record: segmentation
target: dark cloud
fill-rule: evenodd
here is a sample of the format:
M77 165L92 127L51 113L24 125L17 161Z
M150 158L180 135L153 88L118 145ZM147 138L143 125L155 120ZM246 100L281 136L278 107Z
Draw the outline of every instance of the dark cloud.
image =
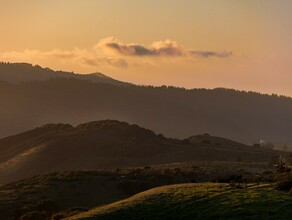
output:
M129 45L121 44L113 42L109 42L104 45L105 46L114 50L115 50L121 54L131 56L150 56L155 55L155 51L151 50L152 49L147 49L147 48L140 45Z
M131 44L126 44L114 38L110 37L111 38L106 38L100 41L101 42L97 45L100 47L107 49L109 49L119 54L127 56L183 56L184 52L184 48L183 48L176 43L176 42L169 40L154 42L150 47L146 47L142 45L130 43Z
M189 51L189 52L192 56L206 58L212 57L225 58L232 56L234 54L231 52L223 52L207 51Z
M128 44L122 42L112 37L106 38L100 41L99 46L100 47L111 50L121 55L128 56L159 56L182 57L186 57L188 56L204 58L208 58L212 57L223 58L229 57L233 55L232 52L227 52L207 51L193 50L189 50L183 47L176 42L168 39L164 41L159 41L155 42L149 47L137 44L130 43Z

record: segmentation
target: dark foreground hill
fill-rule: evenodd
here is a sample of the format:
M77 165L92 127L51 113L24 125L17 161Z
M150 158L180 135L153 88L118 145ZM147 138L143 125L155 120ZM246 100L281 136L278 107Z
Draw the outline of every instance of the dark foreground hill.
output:
M128 193L118 187L122 180L117 178L119 176L112 173L98 172L66 172L62 173L54 173L22 180L11 184L0 187L0 219L5 219L17 220L26 213L39 211L40 213L44 212L49 216L46 218L34 218L39 220L46 219L51 219L48 217L59 211L71 209L80 210L84 210L83 211L96 206L110 203L129 197Z
M208 90L204 89L195 89L191 90L169 87L116 86L111 84L97 83L82 80L65 78L59 79L54 78L46 81L20 83L16 85L0 82L0 137L11 135L48 123L67 123L75 125L88 121L99 120L111 118L131 122L149 128L154 131L172 137L184 138L194 134L210 133L220 137L227 137L240 142L252 144L260 140L264 140L276 143L292 143L292 137L290 133L292 129L292 98L264 95L253 93L241 92L233 90L221 89Z
M257 148L233 142L226 139L221 139L209 136L197 143L193 143L193 138L183 140L179 140L166 138L162 135L157 135L150 130L142 128L137 125L131 125L127 123L111 120L106 120L82 124L75 127L67 124L50 124L16 135L0 139L0 182L9 182L23 178L46 173L51 172L71 170L92 170L104 168L113 168L141 166L147 166L155 164L165 164L183 162L196 160L213 161L263 161L267 163L273 158L279 156L282 152L274 151L269 149ZM214 143L209 140L212 138L217 140Z
M51 219L56 220L75 215L81 212L87 211L98 206L109 204L127 198L136 194L155 187L176 184L196 182L201 184L186 191L185 197L180 196L171 198L173 192L165 194L161 192L168 191L168 188L161 190L155 195L151 195L149 199L155 198L153 205L158 205L158 207L169 207L173 205L175 207L177 203L190 205L188 199L196 194L205 205L214 204L214 208L221 204L216 204L218 196L228 199L234 192L236 199L238 193L248 201L250 196L254 198L256 194L250 195L250 192L245 189L235 190L225 185L218 185L213 189L213 185L203 183L206 182L212 182L229 183L237 179L239 174L246 182L254 182L260 179L262 183L269 184L273 181L273 173L267 166L262 167L260 163L246 163L230 162L224 165L224 162L216 163L208 162L208 167L203 163L193 163L165 165L107 170L91 171L70 171L41 175L0 186L0 219L31 219L44 220ZM119 210L126 208L119 205L114 204L110 207L116 207L119 214L128 215L126 219L132 217L131 213L122 213L126 210ZM189 216L187 206L176 207L180 216L183 211ZM144 202L146 197L136 196L134 202ZM272 195L283 195L273 191L262 191ZM133 206L134 210L133 215L136 215L136 204L127 204L128 207ZM236 203L242 207L246 205L238 200ZM176 187L177 195L181 192L181 187ZM206 191L210 192L209 198L200 198L206 196ZM106 209L110 211L110 218L114 215L112 209ZM162 216L152 211L158 218ZM149 204L147 200L145 204L148 208ZM130 203L128 199L123 204ZM177 202L171 201L178 198ZM198 207L193 211L198 212ZM265 199L264 196L258 199ZM173 216L177 219L178 215ZM160 196L161 200L157 200ZM209 201L213 198L213 202Z
M167 186L152 189L136 195L131 198L97 208L76 216L69 218L70 220L85 219L97 219L101 220L106 219L108 220L113 219L167 219L290 219L292 214L291 205L292 207L292 197L286 192L280 192L273 189L269 185L258 187L250 185L247 189L236 189L232 188L227 184L206 184L187 184Z

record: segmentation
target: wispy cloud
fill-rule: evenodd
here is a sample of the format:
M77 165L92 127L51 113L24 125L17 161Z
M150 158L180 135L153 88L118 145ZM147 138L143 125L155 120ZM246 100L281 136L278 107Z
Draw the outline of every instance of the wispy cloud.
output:
M107 57L105 58L83 58L82 62L90 66L96 66L107 65L122 68L127 68L128 66L128 62L126 60L119 58L111 58Z
M205 51L190 49L188 49L180 45L178 42L167 39L163 41L156 41L151 44L151 46L147 47L143 45L135 43L125 43L113 37L109 37L101 40L96 46L102 48L106 51L110 50L120 55L127 56L157 56L180 57L190 57L211 58L209 57L226 58L232 56L233 54L232 52L224 51Z
M224 51L223 52L209 51L200 51L190 50L189 52L192 56L196 56L204 58L214 57L223 58L227 58L232 56L233 54L232 52L228 52Z
M82 49L77 47L71 50L55 49L47 51L33 50L30 49L22 51L0 52L0 61L23 62L27 62L40 64L55 63L69 66L76 65L85 67L112 68L126 68L130 66L132 67L143 66L150 64L158 66L164 64L167 62L175 63L188 62L191 60L214 58L226 58L231 57L234 53L226 51L196 50L182 46L178 42L171 40L155 41L149 46L145 46L141 44L133 43L125 43L113 37L109 37L100 40L94 47ZM158 59L160 58L169 58L167 59Z
M30 50L26 50L18 52L19 51L5 52L0 53L0 60L11 61L40 62L44 60L51 60L57 62L69 62L76 65L83 65L99 67L100 66L109 66L121 68L125 68L129 66L126 60L120 57L110 56L103 54L99 54L94 48L88 49L82 49L76 48L70 51L66 50L56 49L48 51Z

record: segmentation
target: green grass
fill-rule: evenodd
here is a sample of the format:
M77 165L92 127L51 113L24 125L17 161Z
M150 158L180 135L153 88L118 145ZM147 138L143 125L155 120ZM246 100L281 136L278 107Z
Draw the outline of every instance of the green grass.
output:
M287 192L283 192L272 189L270 185L262 185L258 187L254 185L250 185L246 188L242 189L235 189L226 184L206 183L204 184L184 184L160 187L149 190L124 200L96 208L87 212L70 218L70 220L77 219L169 219L291 219L292 213L292 196Z

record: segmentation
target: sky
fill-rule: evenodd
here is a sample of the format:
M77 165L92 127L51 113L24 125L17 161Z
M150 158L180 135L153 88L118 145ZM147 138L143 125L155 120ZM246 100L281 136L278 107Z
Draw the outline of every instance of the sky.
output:
M170 85L189 88L211 88L222 87L292 96L292 46L291 42L292 36L292 0L286 0L141 0L33 0L0 0L1 7L0 20L1 33L0 38L0 60L11 62L26 62L57 70L73 71L77 73L87 73L100 72L117 79L138 84L157 85Z

